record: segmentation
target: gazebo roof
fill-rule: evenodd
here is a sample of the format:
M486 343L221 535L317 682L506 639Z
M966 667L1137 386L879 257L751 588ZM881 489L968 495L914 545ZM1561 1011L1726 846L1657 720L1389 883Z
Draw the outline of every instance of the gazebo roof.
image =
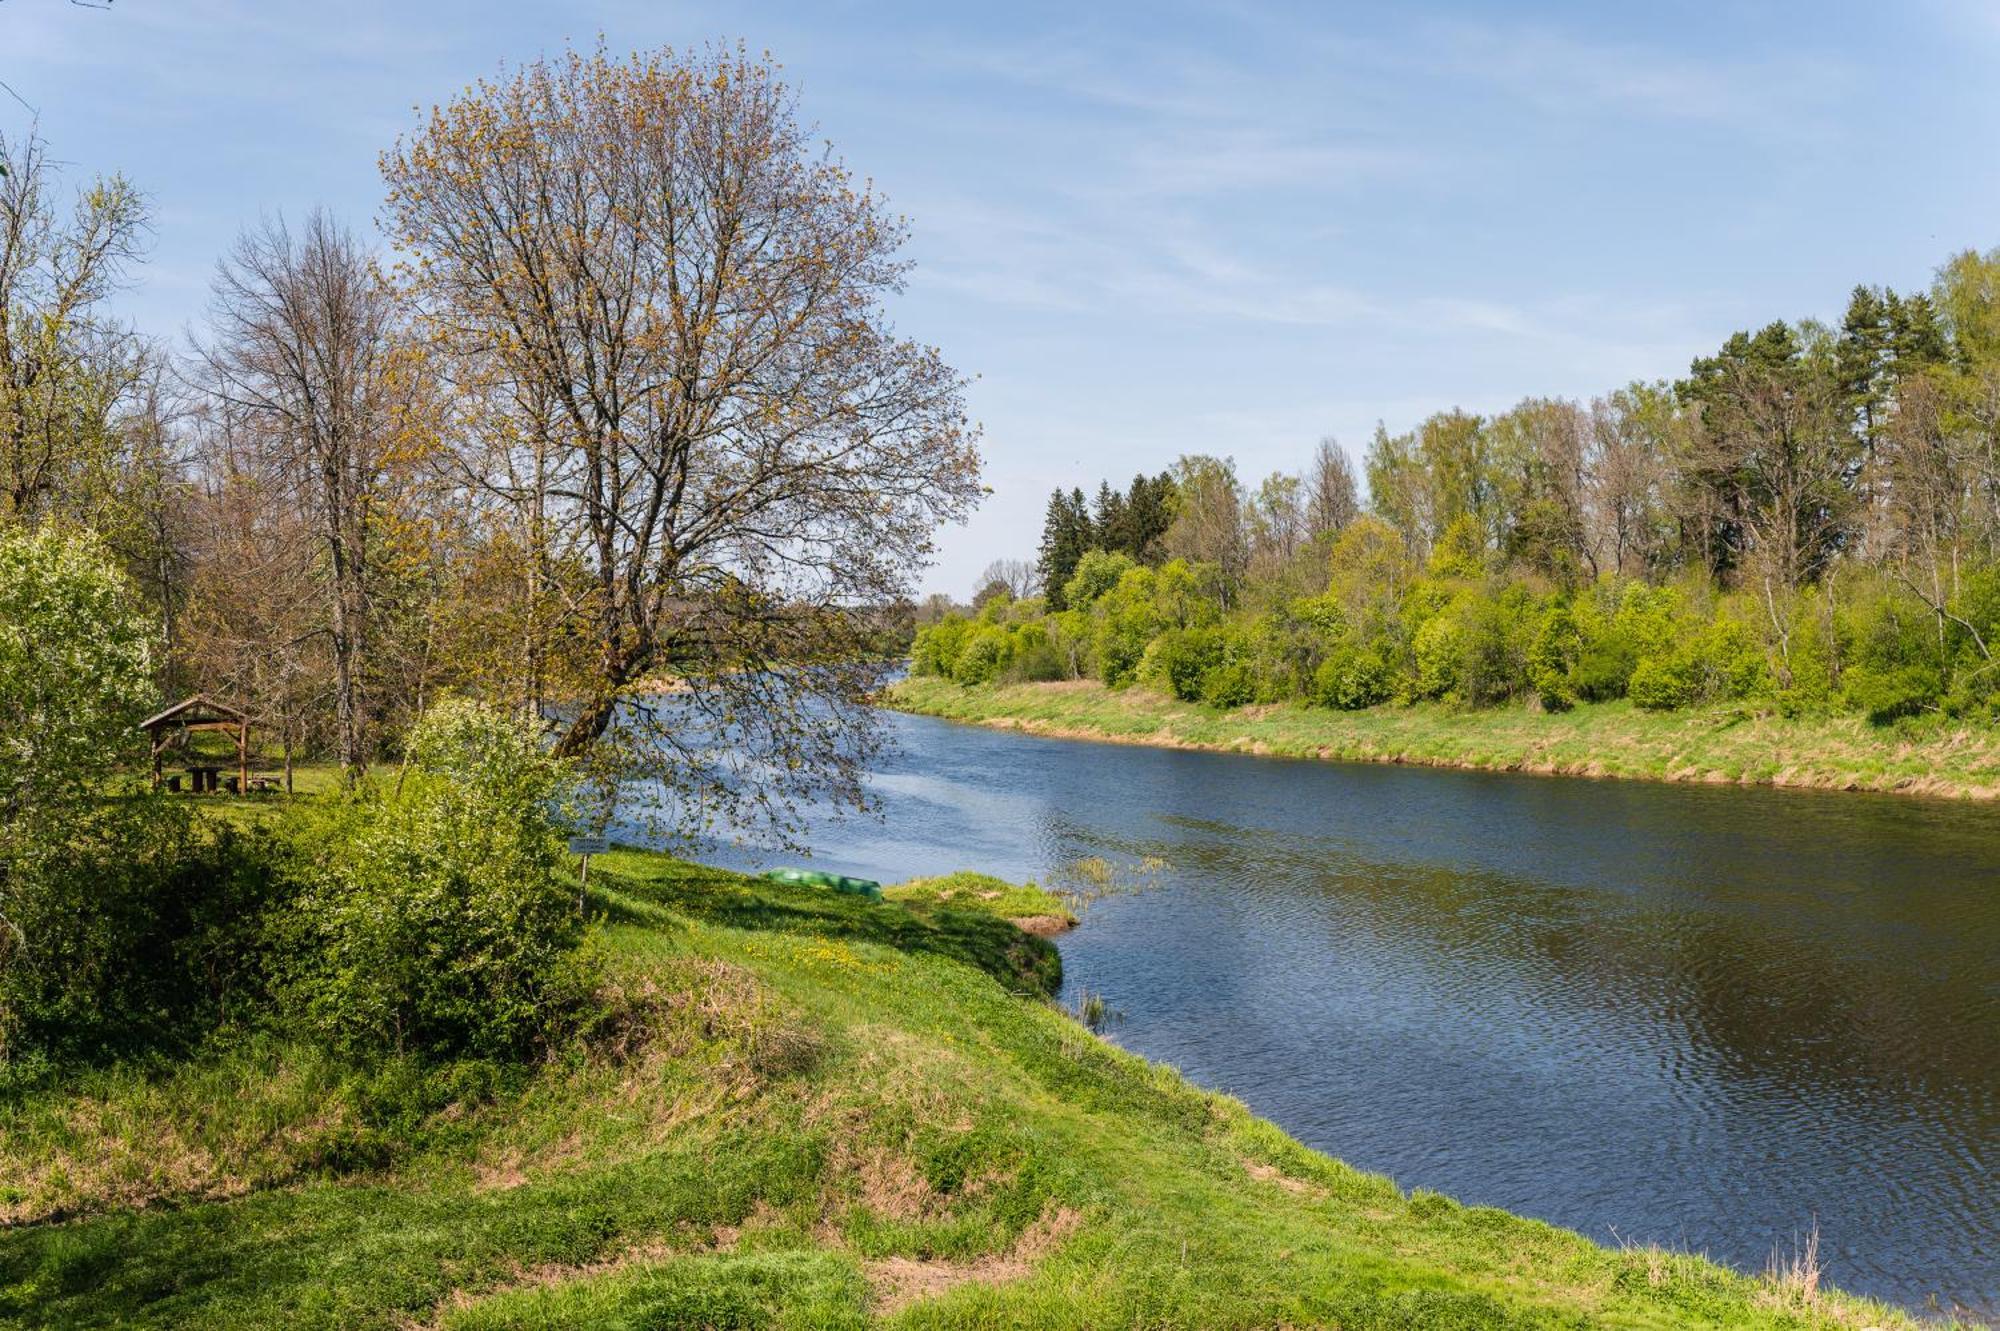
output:
M149 733L175 720L184 725L199 725L207 723L230 723L241 724L249 720L248 715L240 710L215 700L204 693L197 693L171 706L140 723L137 728Z

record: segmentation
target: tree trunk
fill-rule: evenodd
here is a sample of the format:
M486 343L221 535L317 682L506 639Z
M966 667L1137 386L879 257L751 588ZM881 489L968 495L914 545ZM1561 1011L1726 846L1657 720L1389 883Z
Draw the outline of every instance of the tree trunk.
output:
M556 757L573 758L582 754L609 729L616 712L618 696L616 691L600 691L594 693L570 723L555 748Z

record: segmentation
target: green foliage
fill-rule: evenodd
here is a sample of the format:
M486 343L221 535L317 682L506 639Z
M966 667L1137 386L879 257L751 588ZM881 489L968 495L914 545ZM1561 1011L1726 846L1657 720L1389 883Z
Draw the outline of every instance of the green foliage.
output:
M1312 700L1321 705L1342 710L1358 710L1387 702L1394 694L1395 684L1394 667L1380 644L1363 645L1342 641L1334 645L1314 675Z
M1478 578L1484 573L1486 562L1486 531L1474 513L1466 512L1454 519L1434 544L1428 567L1429 574L1435 578Z
M1574 677L1583 650L1583 640L1571 608L1558 602L1543 617L1528 655L1528 678L1542 706L1549 711L1566 711L1577 702L1577 687Z
M101 804L105 785L122 763L144 752L135 724L154 700L148 632L131 589L96 536L50 523L35 531L0 531L0 793L0 1009L0 1060L24 1042L87 1044L147 1003L140 995L149 978L126 973L136 961L172 946L171 928L152 907L151 877L174 868L172 821L148 801L110 809ZM129 831L135 854L122 857L118 843Z
M1751 629L1740 620L1725 614L1719 614L1701 630L1696 642L1705 676L1705 693L1709 698L1738 700L1760 695L1769 689L1769 670L1764 649Z
M1441 699L1453 694L1459 682L1466 650L1465 635L1457 618L1447 612L1431 616L1417 630L1412 641L1415 668L1411 683L1412 695L1427 699Z
M1205 676L1224 661L1225 643L1218 630L1207 628L1182 629L1169 628L1153 640L1146 650L1146 667L1141 676L1163 687L1175 697L1194 702L1203 696Z
M445 701L425 716L409 737L409 769L398 790L369 790L313 812L288 829L299 894L283 923L289 999L307 1027L344 1050L388 1049L426 1056L514 1057L545 1042L580 1010L593 985L575 890L564 881L564 801L571 794L567 766L550 756L534 724L467 701Z
M1248 665L1240 661L1226 661L1208 669L1201 678L1200 699L1209 705L1224 709L1245 705L1256 700L1257 691L1255 677Z
M918 631L912 644L912 668L914 673L951 678L960 652L974 629L973 622L959 615L949 615Z
M1007 629L994 624L982 623L966 636L949 672L950 678L962 685L975 685L993 682L1006 670L1012 659L1012 637Z
M1944 696L1943 678L1934 666L1914 664L1897 667L1862 664L1850 668L1843 678L1845 698L1850 708L1865 713L1873 724L1884 725L1906 716L1913 716L1938 709Z
M1838 671L1848 627L1833 615L1831 606L1815 588L1799 596L1791 614L1792 629L1772 664L1777 686L1775 697L1782 714L1789 716L1820 715L1829 712L1839 701Z
M5 823L0 825L0 865L16 852L15 839L51 835L45 822L96 798L103 782L122 762L144 751L135 727L153 701L149 631L134 591L99 540L89 532L50 525L35 531L0 531L0 734L0 789L8 792Z
M1328 593L1341 604L1351 625L1364 632L1380 632L1393 620L1417 571L1402 533L1374 515L1363 515L1348 525L1335 542L1328 558Z
M1154 611L1161 624L1183 629L1212 625L1219 621L1222 613L1218 600L1219 579L1214 568L1190 564L1186 559L1172 559L1158 567L1152 585Z
M1512 696L1523 684L1531 605L1527 597L1517 588L1492 589L1481 587L1451 593L1442 606L1422 617L1411 642L1415 668L1409 686L1414 697L1486 706Z
M1012 627L1007 678L1025 682L1048 682L1068 677L1063 658L1048 624L1041 621L1033 621Z
M1133 567L1121 556L1107 556L1107 564L1120 569L1116 582L1106 592L1091 598L1089 604L1094 614L1093 649L1100 678L1109 685L1120 686L1132 682L1149 643L1161 627L1154 605L1155 571L1144 567ZM1078 582L1083 582L1085 574L1080 570Z
M1592 702L1604 702L1624 697L1638 659L1632 644L1623 638L1600 638L1585 641L1571 674L1575 692L1580 699Z
M1661 655L1646 657L1639 661L1629 681L1628 694L1634 704L1648 710L1661 711L1682 708L1696 701L1700 695L1700 678L1697 661L1687 653L1672 652Z
M983 613L974 620L951 614L918 632L912 646L912 673L940 677L968 686L1001 682L1047 681L1071 677L1061 646L1068 636L1062 625L1077 612L1047 616L1039 601L1012 602L999 614Z
M948 618L917 635L912 671L979 685L1093 676L1117 688L1136 682L1179 699L1228 706L1294 700L1349 711L1395 701L1486 708L1532 695L1549 714L1628 697L1645 711L1666 711L1718 701L1753 702L1791 716L1851 710L1884 722L1930 713L1983 720L2000 710L2000 567L1964 569L1947 606L1936 607L1899 578L1843 565L1821 586L1728 588L1695 571L1665 582L1611 574L1583 582L1570 533L1535 545L1550 559L1524 555L1518 528L1495 537L1478 493L1469 489L1420 565L1403 533L1370 514L1325 537L1325 591L1300 595L1314 553L1287 569L1266 565L1246 587L1217 565L1175 558L1152 569L1120 553L1092 549L1081 557L1061 614L1036 601L989 605L977 623ZM1530 404L1495 422L1497 503L1551 484L1536 439L1580 426L1552 404ZM1664 429L1626 416L1662 411L1664 389L1627 394L1604 429ZM1729 351L1744 364L1805 354L1769 329ZM1449 443L1466 422L1443 421L1434 443ZM1660 533L1641 529L1632 539L1655 543Z
M1052 493L1047 509L1038 561L1038 569L1043 587L1047 589L1048 609L1059 612L1068 608L1066 589L1081 560L1093 544L1093 524L1083 491L1076 489L1067 494L1059 490Z
M197 823L183 803L164 796L136 796L81 808L66 819L61 841L45 841L10 865L11 917L25 943L0 971L0 1063L27 1055L65 1063L191 1041L214 1024L253 1017L264 996L263 912L275 893L264 838Z
M1064 586L1064 601L1068 607L1080 609L1086 608L1117 586L1121 578L1135 567L1134 561L1124 554L1091 549L1082 556L1071 579Z

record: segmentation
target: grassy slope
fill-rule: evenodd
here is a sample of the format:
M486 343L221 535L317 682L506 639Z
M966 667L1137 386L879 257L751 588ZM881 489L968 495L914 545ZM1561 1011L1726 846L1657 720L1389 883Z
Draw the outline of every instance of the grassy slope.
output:
M1343 1326L1432 1328L1903 1325L1901 1316L1654 1250L1610 1251L1550 1226L1397 1188L1302 1147L1239 1105L1101 1042L1040 996L1056 979L1052 949L995 917L918 889L914 907L775 885L653 856L621 853L601 860L603 941L626 1017L582 1056L396 1112L396 1069L364 1080L294 1047L255 1045L179 1066L98 1073L61 1089L0 1100L0 1178L11 1227L0 1230L0 1323L23 1326L857 1327Z
M931 677L896 684L889 704L913 712L1051 735L1290 756L1584 775L1882 791L1980 799L2000 798L2000 730L1982 728L1939 729L1912 736L1853 717L1789 719L1732 706L1650 714L1622 702L1581 706L1561 715L1516 708L1459 712L1425 705L1344 712L1282 704L1222 711L1136 688L1115 692L1093 682L963 687Z

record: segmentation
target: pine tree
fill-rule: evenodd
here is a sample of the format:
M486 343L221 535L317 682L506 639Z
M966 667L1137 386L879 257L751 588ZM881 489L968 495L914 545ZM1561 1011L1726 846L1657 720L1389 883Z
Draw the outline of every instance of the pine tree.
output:
M1093 534L1095 545L1108 551L1124 551L1131 554L1130 515L1125 495L1114 489L1105 481L1100 483L1094 506Z
M1177 494L1175 483L1170 473L1164 472L1150 479L1142 474L1134 477L1126 498L1126 540L1120 548L1142 563L1157 565L1163 558L1162 540L1173 521Z
M1093 544L1093 525L1087 501L1082 490L1078 488L1066 494L1059 489L1053 492L1046 511L1044 531L1039 553L1039 568L1049 609L1057 612L1067 608L1063 590L1083 555Z

